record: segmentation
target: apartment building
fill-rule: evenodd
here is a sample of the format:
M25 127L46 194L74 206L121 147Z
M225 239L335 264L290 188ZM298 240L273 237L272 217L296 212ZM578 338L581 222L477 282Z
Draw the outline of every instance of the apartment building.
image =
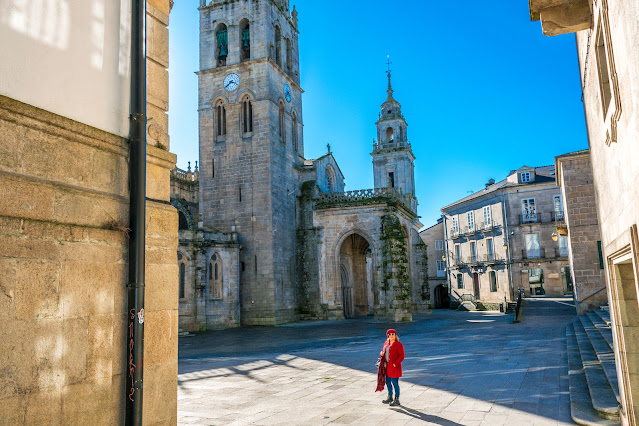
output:
M497 183L491 178L484 189L442 208L444 222L447 268L451 300L478 302L488 309L496 309L501 304L514 299L518 288L523 288L527 296L560 296L572 292L572 287L568 262L568 246L567 237L556 234L556 226L564 220L561 193L555 182L555 166L533 167L525 166L510 172L507 178Z

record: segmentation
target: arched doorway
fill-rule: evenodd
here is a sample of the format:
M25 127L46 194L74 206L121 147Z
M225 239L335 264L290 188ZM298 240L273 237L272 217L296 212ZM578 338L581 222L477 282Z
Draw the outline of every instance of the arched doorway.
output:
M358 234L351 234L345 239L340 248L340 271L341 293L345 318L361 317L373 314L372 287L372 280L370 276L372 273L372 257L369 243L365 238Z

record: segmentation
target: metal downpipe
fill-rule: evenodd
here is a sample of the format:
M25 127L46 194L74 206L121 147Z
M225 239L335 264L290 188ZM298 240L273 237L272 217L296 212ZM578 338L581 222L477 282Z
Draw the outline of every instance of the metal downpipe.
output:
M126 332L126 391L125 425L142 425L143 411L143 380L144 318L145 259L146 142L146 0L131 0L131 57L130 126L129 140L130 146L129 173L130 201L129 268L129 281L127 287L128 306L127 311L128 326Z

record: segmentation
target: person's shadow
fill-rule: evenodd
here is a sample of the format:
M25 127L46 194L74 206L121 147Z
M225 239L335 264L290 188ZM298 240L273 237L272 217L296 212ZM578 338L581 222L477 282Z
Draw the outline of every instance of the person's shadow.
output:
M443 426L463 426L462 424L451 421L437 416L431 415L426 414L419 411L408 408L404 406L395 406L391 408L391 409L399 413L402 413L414 418L427 422Z

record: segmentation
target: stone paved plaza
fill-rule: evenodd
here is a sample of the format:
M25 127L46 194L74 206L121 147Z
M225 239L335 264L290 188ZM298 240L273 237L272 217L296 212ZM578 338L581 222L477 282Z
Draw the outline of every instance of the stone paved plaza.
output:
M178 423L204 425L338 424L383 425L425 424L444 425L543 425L573 424L570 418L564 326L576 316L572 299L526 299L522 323L512 324L513 316L496 313L435 310L432 315L418 317L411 323L387 323L366 319L331 322L313 322L266 328L252 327L209 332L180 339L178 390ZM400 379L402 407L391 407L381 403L387 392L375 393L376 379L375 361L383 342L385 329L396 328L405 347L404 377Z

